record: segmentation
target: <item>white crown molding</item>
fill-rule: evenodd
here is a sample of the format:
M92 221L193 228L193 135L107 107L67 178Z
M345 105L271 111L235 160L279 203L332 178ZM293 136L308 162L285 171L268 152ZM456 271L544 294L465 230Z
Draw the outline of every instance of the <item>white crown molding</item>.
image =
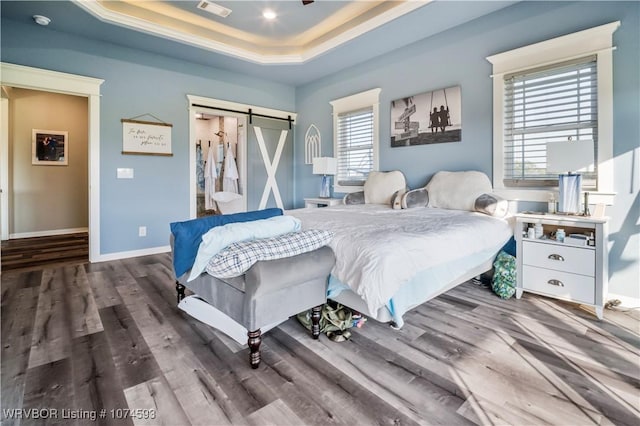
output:
M398 18L423 6L434 1L432 0L419 1L415 0L411 0L404 3L358 25L316 46L307 49L301 54L302 62L308 61L328 51L337 47L362 35Z
M288 53L280 54L255 52L246 48L191 34L139 18L109 9L101 4L98 0L70 0L75 4L103 22L125 27L208 50L260 64L302 64L361 35L427 4L434 0L409 0L381 14L331 38L321 44L308 47L300 46L300 53Z

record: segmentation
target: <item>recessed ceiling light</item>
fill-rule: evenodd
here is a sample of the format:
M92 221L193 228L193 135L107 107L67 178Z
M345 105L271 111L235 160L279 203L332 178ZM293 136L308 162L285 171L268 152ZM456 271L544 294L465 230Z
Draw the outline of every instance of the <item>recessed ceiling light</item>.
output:
M47 26L51 21L51 19L45 16L41 15L34 15L33 18L36 23L42 26Z
M263 12L263 17L268 20L272 20L276 18L277 16L277 15L274 11L267 9Z

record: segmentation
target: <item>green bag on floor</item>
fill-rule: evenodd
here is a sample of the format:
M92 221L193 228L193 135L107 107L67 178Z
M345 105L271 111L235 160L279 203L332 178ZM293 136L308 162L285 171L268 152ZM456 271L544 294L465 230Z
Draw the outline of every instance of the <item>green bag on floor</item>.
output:
M320 332L325 334L344 331L353 326L353 313L349 308L337 303L333 306L328 303L323 305L319 324L320 326ZM302 325L309 330L311 330L311 311L305 311L297 315L297 318Z
M504 299L512 297L516 290L516 258L501 250L494 262L494 275L492 281L492 290L499 296Z

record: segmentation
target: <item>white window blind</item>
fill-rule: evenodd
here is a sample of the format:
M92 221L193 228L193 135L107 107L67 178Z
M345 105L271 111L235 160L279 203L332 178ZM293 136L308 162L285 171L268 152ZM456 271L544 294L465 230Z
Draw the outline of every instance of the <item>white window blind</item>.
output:
M541 68L505 75L504 126L504 186L558 186L557 172L547 171L547 161L546 144L560 141L589 139L594 141L594 159L597 158L598 135L597 86L597 70L596 55ZM597 166L593 166L588 170L581 170L584 187L596 187Z
M338 162L337 181L339 186L362 186L373 166L374 136L374 117L373 106L357 110L339 113L337 120L337 154Z

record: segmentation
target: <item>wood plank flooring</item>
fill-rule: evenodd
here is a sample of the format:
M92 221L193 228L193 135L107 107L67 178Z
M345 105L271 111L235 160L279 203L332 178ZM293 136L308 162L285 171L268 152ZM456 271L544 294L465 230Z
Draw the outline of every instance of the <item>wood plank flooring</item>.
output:
M88 260L88 233L78 233L50 236L7 240L1 242L1 266L3 271L7 271L13 269L21 269L39 267L52 265L86 263Z
M176 309L169 254L163 254L96 264L57 265L28 270L2 271L1 401L3 425L33 424L214 425L401 425L432 424L455 425L480 424L635 425L640 423L640 312L619 309L607 310L601 322L586 308L526 293L521 300L502 300L483 287L468 282L405 314L406 325L399 331L371 319L346 342L334 343L323 335L315 342L293 318L265 334L262 346L262 365L253 371L248 364L248 349ZM49 418L33 419L33 413L48 413Z

